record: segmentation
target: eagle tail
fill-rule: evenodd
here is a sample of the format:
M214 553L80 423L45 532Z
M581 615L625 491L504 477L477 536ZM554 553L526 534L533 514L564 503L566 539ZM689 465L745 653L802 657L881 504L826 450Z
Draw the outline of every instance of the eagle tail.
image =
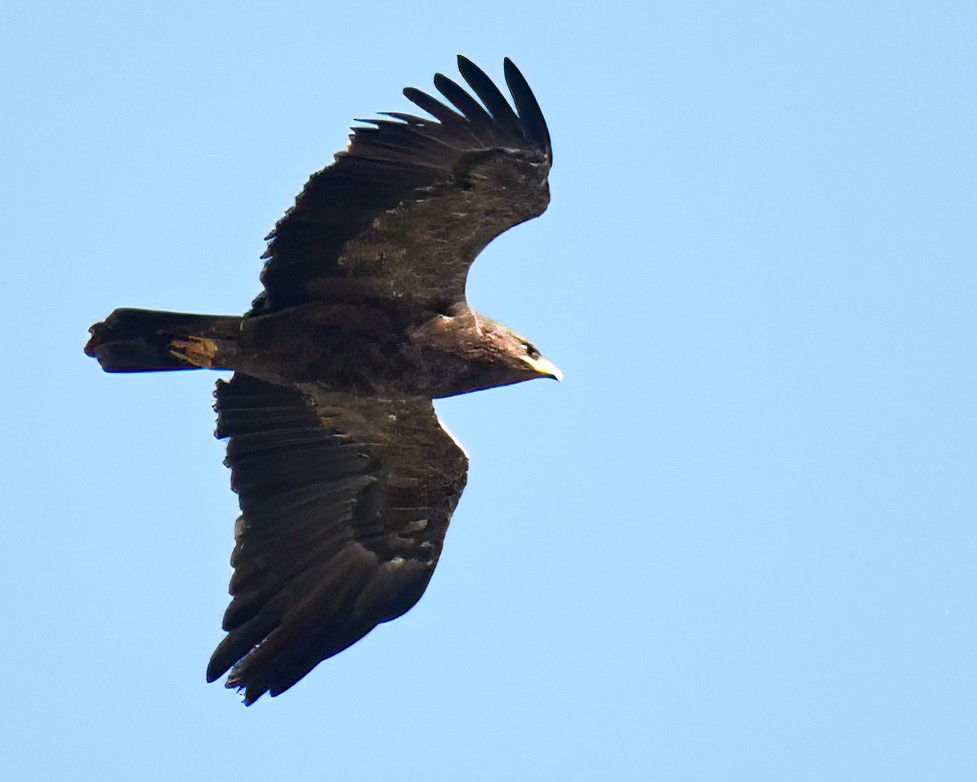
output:
M85 353L97 359L105 372L135 372L211 368L222 369L221 359L239 338L242 318L238 316L201 315L126 308L115 309L104 321L90 327L91 337L85 348Z

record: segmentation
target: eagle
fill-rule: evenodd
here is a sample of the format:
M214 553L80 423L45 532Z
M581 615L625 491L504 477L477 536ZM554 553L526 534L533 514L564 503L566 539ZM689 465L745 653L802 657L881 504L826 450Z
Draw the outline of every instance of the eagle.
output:
M353 126L347 149L312 177L266 240L261 292L244 316L206 315L122 308L92 326L85 350L107 372L213 369L234 372L216 387L217 438L227 439L226 461L240 506L231 561L230 603L223 617L224 636L209 661L206 677L241 691L245 704L287 691L318 664L352 645L378 625L405 614L423 595L441 554L447 526L466 483L468 455L437 418L432 400L542 378L562 379L559 371L530 341L471 307L466 300L466 276L477 254L499 234L544 212L549 202L550 135L537 101L519 69L506 57L503 72L513 103L471 60L459 55L458 68L470 91L439 72L433 82L445 101L410 86L402 93L430 117L390 111Z

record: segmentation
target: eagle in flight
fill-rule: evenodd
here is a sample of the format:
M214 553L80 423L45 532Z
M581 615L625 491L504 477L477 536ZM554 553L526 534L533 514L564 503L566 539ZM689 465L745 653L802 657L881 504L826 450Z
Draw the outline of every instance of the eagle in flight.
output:
M481 250L496 236L546 210L552 153L548 130L536 99L518 68L507 58L503 69L513 105L474 62L459 56L458 68L474 95L441 73L433 81L447 103L411 87L403 94L433 119L392 111L353 128L348 148L314 176L269 236L260 292L245 316L200 315L123 308L93 326L85 352L110 373L204 368L234 371L230 381L219 380L216 387L217 438L227 438L226 464L241 506L232 556L231 600L223 619L224 637L208 662L208 682L228 674L226 686L242 690L245 703L286 691L321 662L355 643L378 625L406 613L422 596L439 559L448 523L466 483L467 455L436 417L432 400L543 377L561 379L560 372L526 339L469 306L465 292L468 269Z

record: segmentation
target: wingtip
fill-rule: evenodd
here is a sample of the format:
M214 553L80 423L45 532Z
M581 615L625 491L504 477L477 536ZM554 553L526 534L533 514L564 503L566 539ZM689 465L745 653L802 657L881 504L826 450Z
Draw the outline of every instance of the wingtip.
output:
M494 86L494 83L481 67L472 60L463 55L458 55L458 69L466 81L474 89L477 82L483 79ZM485 99L479 94L479 98ZM475 93L478 94L477 88Z
M516 63L509 56L503 57L503 71L505 79L511 90L513 81L525 84L527 89L531 90L528 86L528 82Z
M457 57L457 62L459 70L464 75L466 71L480 71L482 70L472 59L460 54Z
M460 73L464 74L466 70L474 66L473 61L469 58L462 54L458 54L456 57L457 68Z
M212 683L221 677L226 669L219 671L217 670L213 660L211 660L207 668L205 676L208 684Z
M259 689L253 692L251 687L242 687L235 685L239 692L243 692L242 702L245 707L249 707L258 701L267 690L263 689Z

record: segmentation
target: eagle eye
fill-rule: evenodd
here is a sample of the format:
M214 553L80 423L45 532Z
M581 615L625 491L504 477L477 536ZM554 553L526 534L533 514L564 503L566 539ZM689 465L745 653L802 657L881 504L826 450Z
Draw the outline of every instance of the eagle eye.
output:
M541 353L532 345L526 342L525 348L526 346L527 353L530 358L534 360L541 358Z

